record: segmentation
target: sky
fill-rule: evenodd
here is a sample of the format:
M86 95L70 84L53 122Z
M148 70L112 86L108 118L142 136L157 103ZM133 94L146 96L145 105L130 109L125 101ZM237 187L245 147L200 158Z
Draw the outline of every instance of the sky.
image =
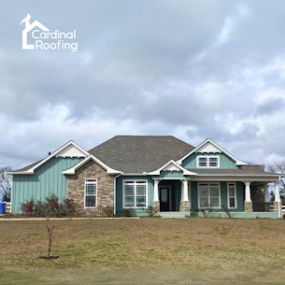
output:
M152 0L137 1L131 0L73 1L23 1L7 0L0 3L0 166L8 165L15 169L42 158L72 138L85 149L89 149L117 134L140 135L173 135L195 146L206 138L212 139L242 160L254 163L266 163L285 159L285 122L284 118L285 104L285 1L227 1L204 0L200 1ZM79 47L78 52L38 50L22 50L21 41L23 27L19 24L29 12L33 20L38 20L49 28L65 31L76 30Z

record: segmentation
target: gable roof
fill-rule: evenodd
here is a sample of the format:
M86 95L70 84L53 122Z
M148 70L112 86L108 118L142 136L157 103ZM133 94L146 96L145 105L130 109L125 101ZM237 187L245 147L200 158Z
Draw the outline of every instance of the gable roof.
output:
M193 172L190 171L184 168L176 162L173 160L171 160L164 165L158 169L154 171L147 173L150 175L160 175L160 172L164 170L168 170L172 171L175 170L182 171L183 173L183 175L197 175L197 173Z
M194 147L172 136L115 136L98 146L97 146L88 152L114 169L117 169L125 173L139 173L150 172L158 169L163 165L164 165L171 160L177 160L194 149Z
M89 155L88 152L87 152L73 141L70 141L65 144L49 155L43 159L29 165L20 169L13 171L7 172L7 174L12 174L10 175L17 174L33 174L36 169L47 161L53 157L55 157L61 153L65 150L72 146L76 149L78 150L82 157L85 157Z
M112 174L119 174L123 173L115 169L113 169L108 166L98 159L92 155L90 155L83 160L74 166L68 169L63 171L62 173L67 175L71 175L75 174L76 170L82 166L89 161L92 160L97 163L107 171L107 173Z
M183 160L184 160L192 154L192 153L199 152L200 149L207 144L211 144L212 145L217 149L224 153L234 161L236 162L236 165L247 165L247 163L242 161L238 159L230 153L217 144L209 138L205 140L195 148L192 150L187 154L178 160L177 162L181 164Z

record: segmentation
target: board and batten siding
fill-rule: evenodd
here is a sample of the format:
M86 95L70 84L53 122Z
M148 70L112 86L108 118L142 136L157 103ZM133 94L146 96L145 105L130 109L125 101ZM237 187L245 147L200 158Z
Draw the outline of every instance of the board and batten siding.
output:
M48 197L54 194L58 197L61 201L67 198L67 181L65 175L61 172L75 165L82 160L82 158L60 157L52 157L52 158L35 170L35 174L21 175L13 175L12 194L12 214L20 214L21 212L22 204L26 202L31 200L38 201L44 201Z
M233 182L236 184L237 203L237 207L238 208L234 209L229 210L232 212L243 212L244 210L244 184L241 182ZM214 183L218 183L220 184L221 204L221 208L219 209L213 209L213 211L223 211L228 208L227 184L227 183L229 183L224 181L222 182L212 182ZM191 210L194 211L199 211L198 204L198 183L200 182L191 182Z
M220 164L219 168L226 169L236 169L238 168L233 160L225 154L223 153L210 153L212 154L204 153L193 153L193 154L183 160L182 165L184 168L189 169L193 169L197 168L197 156L218 156L219 158Z
M116 183L116 214L120 216L122 215L124 211L123 204L123 181L126 180L143 180L147 181L147 207L143 209L141 208L132 209L132 213L135 215L142 216L147 216L148 214L148 207L152 206L153 202L153 196L154 192L153 185L153 181L152 177L148 176L121 176L117 178Z

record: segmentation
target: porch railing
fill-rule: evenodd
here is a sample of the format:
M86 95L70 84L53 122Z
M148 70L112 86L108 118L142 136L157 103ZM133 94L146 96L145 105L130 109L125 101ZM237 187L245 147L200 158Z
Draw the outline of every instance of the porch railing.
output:
M281 212L284 213L285 213L285 205L281 205ZM270 211L274 211L274 206L272 203L270 206Z

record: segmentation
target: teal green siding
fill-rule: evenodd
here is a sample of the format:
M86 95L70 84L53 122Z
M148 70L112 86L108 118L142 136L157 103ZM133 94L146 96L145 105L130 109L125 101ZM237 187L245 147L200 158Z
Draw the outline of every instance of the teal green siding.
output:
M240 212L244 211L244 186L242 182L236 182L237 200L237 208L235 209L231 209L231 212ZM198 183L200 182L191 182L191 207L192 211L198 211ZM227 185L227 182L220 182L220 186L221 190L220 189L221 197L221 209L227 209L228 207ZM213 210L215 211L219 211L218 208L217 210Z
M151 206L153 205L153 197L154 193L153 184L153 177L147 176L119 176L116 181L116 213L118 216L122 215L124 211L123 206L123 180L147 180L147 207L146 209L139 208L131 210L133 215L138 216L145 216L149 215L147 208ZM181 194L181 180L162 180L159 184L159 186L166 185L170 185L172 190L172 199L171 197L173 211L179 211L180 206Z
M217 153L213 154L210 154L211 155L219 156L220 162L220 168L227 169L234 169L238 168L233 160L229 157L223 153ZM194 153L182 161L182 166L187 169L192 169L197 168L197 162L196 160L197 156L202 156L209 155L209 154L201 153Z
M124 210L123 207L123 180L146 180L147 182L147 208L145 209L134 209L133 208L132 213L139 216L144 216L148 215L147 210L148 207L152 206L153 200L153 181L152 177L148 176L121 176L117 178L116 183L116 214L118 215L122 215Z
M32 200L36 201L39 200L43 201L48 197L53 194L57 196L61 200L65 199L67 195L66 182L66 177L61 172L73 166L83 159L81 158L55 158L53 157L45 163L38 168L33 175L14 175L13 178L12 201L12 213L17 214L21 213L21 209L22 203Z
M161 171L160 176L158 177L162 178L177 179L181 179L185 178L182 172L183 171Z

